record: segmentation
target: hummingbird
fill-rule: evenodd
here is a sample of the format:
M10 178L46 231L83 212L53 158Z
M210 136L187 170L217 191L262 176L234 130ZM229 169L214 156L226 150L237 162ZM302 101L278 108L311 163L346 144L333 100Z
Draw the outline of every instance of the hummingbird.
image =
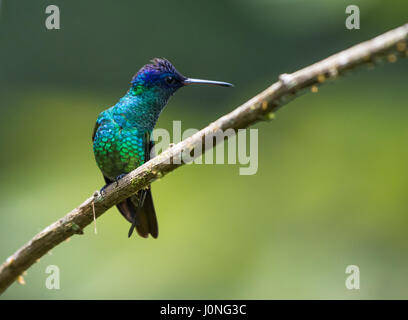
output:
M150 159L154 144L151 135L160 114L173 94L182 87L195 84L204 84L228 87L234 86L226 82L189 78L182 75L167 59L155 58L150 63L143 66L132 78L130 87L124 96L113 106L99 114L92 134L93 148L95 159L107 185L115 182ZM118 210L131 225L128 234L129 238L135 229L140 236L146 238L150 235L156 239L158 235L158 225L150 186L139 191L134 195L117 204Z

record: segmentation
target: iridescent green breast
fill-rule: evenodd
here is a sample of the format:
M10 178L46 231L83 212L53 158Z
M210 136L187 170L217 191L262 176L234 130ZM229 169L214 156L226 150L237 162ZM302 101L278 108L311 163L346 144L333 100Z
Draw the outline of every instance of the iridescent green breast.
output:
M144 163L145 159L145 134L141 129L123 124L112 116L109 109L100 115L97 121L95 133L94 132L93 148L96 161L99 167L105 176L112 180L124 173L128 173Z
M131 88L124 97L122 97L116 105L106 110L99 115L94 131L93 142L93 148L96 160L99 167L105 176L112 180L122 174L130 172L145 162L145 146L151 144L145 136L150 136L161 111L167 103L169 95L160 91L158 87L146 88L136 86Z

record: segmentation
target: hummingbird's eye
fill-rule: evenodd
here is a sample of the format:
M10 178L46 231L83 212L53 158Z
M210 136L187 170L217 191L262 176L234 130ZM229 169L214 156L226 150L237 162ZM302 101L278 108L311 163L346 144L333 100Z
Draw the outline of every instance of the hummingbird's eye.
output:
M169 76L165 78L166 83L170 85L172 85L176 83L176 79L174 77L170 76Z

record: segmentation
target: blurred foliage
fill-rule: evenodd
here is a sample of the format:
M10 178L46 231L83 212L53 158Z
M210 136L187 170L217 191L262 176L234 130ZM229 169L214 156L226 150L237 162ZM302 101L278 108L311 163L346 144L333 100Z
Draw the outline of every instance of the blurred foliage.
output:
M353 73L335 84L322 87L317 94L304 95L279 111L275 122L259 124L259 170L255 176L238 176L238 165L193 165L184 167L152 185L161 234L158 239L127 238L128 224L114 208L97 220L98 235L89 226L83 236L76 236L56 248L28 270L25 286L14 284L1 298L91 299L96 298L128 299L229 298L249 299L296 298L407 298L408 240L407 196L408 180L408 118L406 81L407 60L369 71ZM361 30L349 31L344 26L346 1L185 1L12 1L5 0L0 7L0 143L0 259L4 260L37 232L79 204L104 183L94 161L90 137L97 114L114 103L126 90L132 75L153 56L168 57L185 75L233 82L237 86L230 90L218 88L188 88L176 93L161 117L158 127L171 128L171 120L183 120L183 128L200 128L246 100L276 80L278 74L292 71L406 22L407 1L356 1L361 11ZM47 31L44 26L45 7L49 4L59 5L61 12L61 31ZM351 264L359 265L361 273L361 291L350 291L345 288L345 267ZM61 273L61 290L45 289L45 268L51 264L59 266Z

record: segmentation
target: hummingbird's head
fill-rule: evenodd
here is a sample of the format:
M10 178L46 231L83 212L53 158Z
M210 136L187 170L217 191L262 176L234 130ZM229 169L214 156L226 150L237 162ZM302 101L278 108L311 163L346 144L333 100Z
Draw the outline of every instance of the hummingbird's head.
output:
M153 88L158 89L164 93L171 95L181 87L191 84L209 84L230 87L234 85L224 82L188 78L179 73L175 68L167 59L156 58L151 61L151 64L147 64L141 68L133 78L131 82L133 87Z

